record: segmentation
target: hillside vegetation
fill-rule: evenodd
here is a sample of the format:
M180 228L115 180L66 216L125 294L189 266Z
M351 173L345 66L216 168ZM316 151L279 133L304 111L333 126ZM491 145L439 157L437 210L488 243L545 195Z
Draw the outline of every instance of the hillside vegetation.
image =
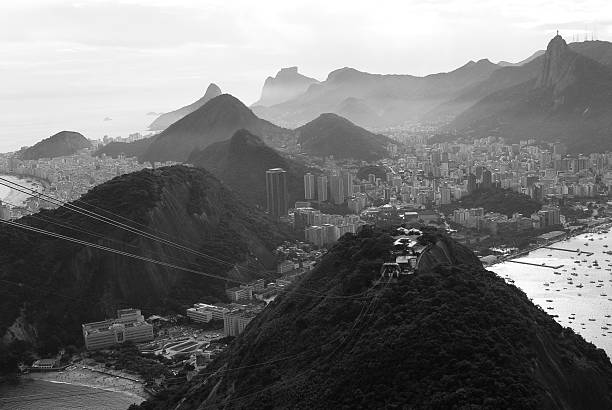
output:
M264 143L259 137L243 129L237 131L230 139L213 144L201 151L197 150L190 155L188 161L196 166L204 168L211 172L233 190L237 196L245 200L250 204L266 208L266 170L273 168L283 168L286 172L287 188L289 196L289 203L291 207L296 201L304 198L304 189L303 176L308 170L304 165L283 156L278 152Z
M143 403L142 409L242 408L246 409L315 408L407 408L430 409L471 408L497 409L610 408L612 404L612 365L604 352L558 324L541 309L533 305L522 291L482 267L472 252L442 235L430 232L422 240L430 245L431 260L415 274L372 287L372 280L378 277L381 262L387 260L393 239L387 232L365 227L358 235L346 234L313 271L296 286L295 291L278 298L235 340L228 351L214 362L203 377L180 389L165 399ZM322 296L310 296L299 293L300 289L317 290Z
M262 212L243 204L213 176L204 170L178 166L138 172L121 176L94 188L75 204L188 247L206 255L214 255L215 259L191 253L92 219L63 207L23 218L18 222L86 241L218 276L220 279L185 272L126 257L7 226L0 225L0 282L7 293L0 298L0 332L3 344L8 345L17 340L24 340L50 353L59 346L82 343L80 323L113 317L117 308L140 307L146 315L180 310L197 301L225 301L225 288L236 284L223 278L246 281L258 276L255 272L274 267L275 259L271 250L289 236ZM248 266L253 270L233 269L234 266Z
M463 197L458 201L442 207L443 211L450 212L455 209L462 208L475 208L482 207L487 212L495 212L510 216L516 212L520 213L525 216L530 216L531 214L540 210L542 205L528 196L509 189L496 188L481 188Z
M44 139L32 146L20 152L19 157L24 160L37 160L43 158L53 158L63 156L71 155L84 148L92 148L92 143L81 134L73 131L61 131L48 138Z

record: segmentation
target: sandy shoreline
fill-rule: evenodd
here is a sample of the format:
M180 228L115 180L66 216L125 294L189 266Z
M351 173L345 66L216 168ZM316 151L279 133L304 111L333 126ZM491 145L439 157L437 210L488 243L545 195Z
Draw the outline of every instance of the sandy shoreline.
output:
M61 372L35 372L21 377L33 380L40 380L55 383L67 384L92 388L120 393L130 397L136 403L140 403L148 398L148 394L144 391L144 384L138 382L116 377L110 374L104 374L93 371L78 365L74 365ZM123 374L117 371L108 371L111 373L133 377L132 375Z
M0 188L0 200L16 206L23 206L26 200L33 195L18 191L3 185ZM0 177L16 183L39 192L43 192L43 186L35 177L28 177L20 178L17 176L12 175L0 174ZM32 182L27 182L29 180Z

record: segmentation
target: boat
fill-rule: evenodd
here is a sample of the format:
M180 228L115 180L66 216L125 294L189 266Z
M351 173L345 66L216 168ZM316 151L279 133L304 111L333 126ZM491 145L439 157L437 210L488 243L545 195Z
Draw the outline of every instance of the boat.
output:
M582 288L583 287L582 283L581 283L577 285L578 288Z

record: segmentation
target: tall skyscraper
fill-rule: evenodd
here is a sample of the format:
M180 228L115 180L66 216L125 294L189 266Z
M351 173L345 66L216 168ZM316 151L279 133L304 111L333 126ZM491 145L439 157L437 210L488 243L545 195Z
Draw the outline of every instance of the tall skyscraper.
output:
M471 173L468 175L468 179L467 188L468 192L471 193L476 190L476 175L475 175Z
M487 188L491 186L492 182L492 172L487 169L483 169L482 174L482 186L483 188Z
M353 195L353 183L355 176L351 171L346 170L341 173L343 181L343 195L345 198L350 197Z
M288 209L288 196L286 171L281 168L274 168L266 171L266 182L267 204L267 209L270 215L276 218L287 215Z
M334 204L342 204L344 201L344 194L343 179L341 175L331 175L329 179L330 181L330 193L331 199Z
M306 173L304 176L304 198L307 200L312 200L316 198L316 191L315 180L316 180L314 175L310 173Z
M324 175L322 176L317 177L317 200L321 202L329 200L328 199L328 180L327 176Z

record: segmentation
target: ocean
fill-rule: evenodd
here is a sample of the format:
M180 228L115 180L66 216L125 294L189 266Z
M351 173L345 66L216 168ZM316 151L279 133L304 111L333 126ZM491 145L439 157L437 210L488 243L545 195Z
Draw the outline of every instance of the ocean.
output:
M555 320L563 326L572 328L575 332L581 335L588 341L605 350L608 356L612 358L612 256L604 253L612 249L612 233L595 233L580 235L550 246L575 251L593 252L591 256L564 251L541 248L515 260L539 264L544 263L551 266L564 265L557 269L506 262L490 266L488 269L496 273L523 290L534 303L540 306L550 315L556 315Z
M0 409L46 410L59 409L90 409L94 410L111 409L126 409L132 404L141 401L122 393L75 385L39 380L22 379L19 385L13 386L0 386Z

